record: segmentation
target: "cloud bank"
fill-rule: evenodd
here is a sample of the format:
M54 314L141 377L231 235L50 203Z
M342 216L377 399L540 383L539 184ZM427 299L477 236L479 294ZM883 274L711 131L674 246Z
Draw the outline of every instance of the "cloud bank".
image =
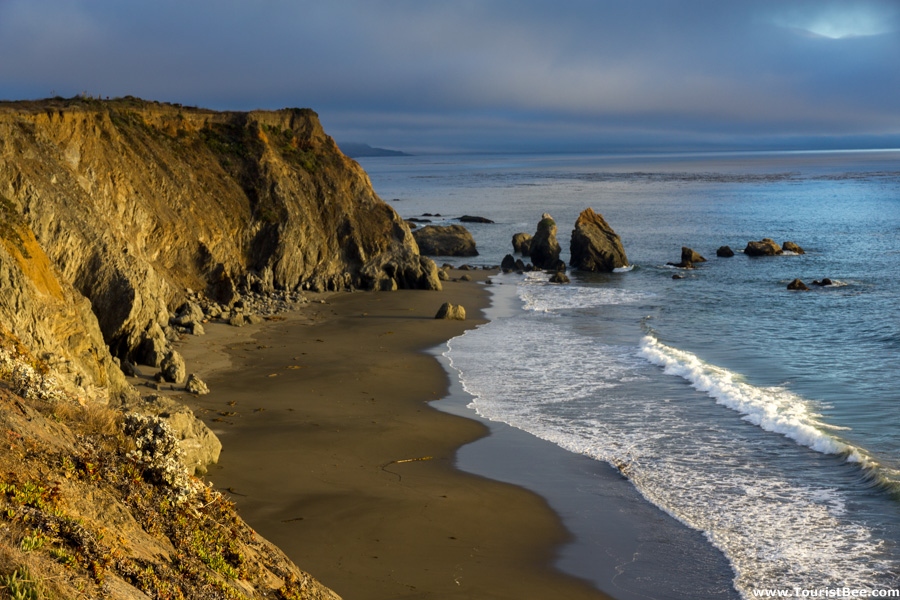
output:
M434 3L399 0L336 0L330 3L292 0L218 1L0 0L0 97L11 99L86 93L103 96L132 95L223 109L313 107L335 138L409 149L583 149L762 145L821 140L900 139L900 68L900 15L894 2L793 0L728 3L707 1L489 0Z

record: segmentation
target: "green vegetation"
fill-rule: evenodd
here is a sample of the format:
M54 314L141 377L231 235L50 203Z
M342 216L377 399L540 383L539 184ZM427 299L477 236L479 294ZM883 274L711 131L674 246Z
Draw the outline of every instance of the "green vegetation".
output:
M6 589L10 596L14 600L40 600L44 598L43 586L40 581L32 577L26 567L21 567L8 575L0 578L0 586Z

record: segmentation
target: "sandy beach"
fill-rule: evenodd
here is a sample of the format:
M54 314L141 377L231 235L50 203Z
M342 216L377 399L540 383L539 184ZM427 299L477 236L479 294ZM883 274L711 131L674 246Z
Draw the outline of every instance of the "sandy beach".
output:
M240 329L217 324L207 326L208 335L189 340L181 349L190 366L210 383L211 395L186 400L220 437L224 447L219 463L210 469L209 480L229 493L248 523L284 550L295 562L345 598L606 598L590 585L552 569L556 548L569 538L558 517L541 497L515 486L464 473L453 467L457 448L488 433L484 426L474 421L440 412L427 404L446 394L449 376L433 356L423 352L478 324L489 301L482 271L476 271L471 282L447 281L443 292L412 291L310 295L314 302L280 320ZM466 307L468 321L435 321L437 308L445 301Z

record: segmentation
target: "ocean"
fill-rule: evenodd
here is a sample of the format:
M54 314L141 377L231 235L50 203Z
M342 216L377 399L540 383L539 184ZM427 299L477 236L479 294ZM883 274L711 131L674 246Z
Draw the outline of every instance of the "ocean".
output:
M546 273L498 276L494 287L507 307L486 324L450 341L445 353L467 395L471 415L507 424L579 455L614 466L644 500L698 533L725 558L732 597L750 598L763 589L835 589L886 590L900 588L900 223L900 151L624 154L620 155L494 155L361 158L377 193L405 218L437 213L434 224L449 224L463 214L487 217L495 224L468 224L481 255L467 259L435 258L437 263L498 265L517 231L533 234L542 213L549 212L557 222L564 260L568 260L569 236L579 212L589 207L602 214L622 239L631 267L623 272L597 274L570 272L571 285L550 284ZM741 252L749 240L795 241L807 254L752 258ZM678 262L684 245L709 259L692 270L675 269L665 263ZM813 288L805 292L787 291L786 285L798 277ZM737 253L732 258L717 258L716 249L727 244ZM834 283L823 288L809 284L827 277Z

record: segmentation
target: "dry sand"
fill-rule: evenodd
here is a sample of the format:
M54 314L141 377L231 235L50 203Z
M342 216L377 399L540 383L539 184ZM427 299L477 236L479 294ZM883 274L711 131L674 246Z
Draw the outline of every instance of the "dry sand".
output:
M427 598L542 599L607 598L588 584L553 570L554 548L568 539L559 519L542 498L520 488L460 472L453 467L455 450L487 432L475 421L440 412L427 405L447 392L447 374L433 357L423 352L476 325L489 299L483 284L475 282L446 282L443 292L412 291L332 294L278 321L239 329L211 323L206 336L191 339L182 349L190 367L210 383L211 395L186 400L219 436L224 446L219 465L211 467L210 480L229 492L246 521L285 551L300 566L347 599ZM433 316L444 301L465 306L468 321L436 321Z

